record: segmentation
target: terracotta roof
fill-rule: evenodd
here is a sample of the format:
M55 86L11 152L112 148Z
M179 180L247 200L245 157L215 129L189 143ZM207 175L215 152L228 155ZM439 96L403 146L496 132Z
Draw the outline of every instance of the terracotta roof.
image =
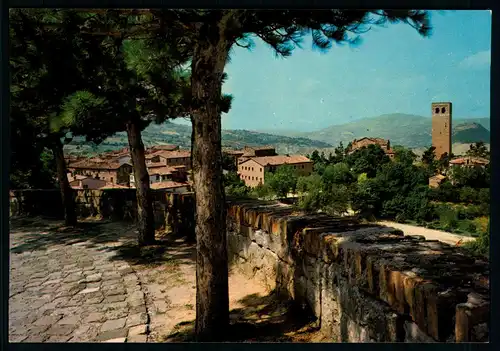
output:
M363 140L368 140L377 143L384 144L384 145L388 143L389 141L382 138L370 137L363 137L359 139L354 139L352 143L354 144L355 143L359 142Z
M146 165L148 169L151 169L163 167L167 167L165 163L163 162L147 162Z
M163 145L156 145L150 148L153 150L164 150L171 151L176 149L180 147L177 145L170 144L167 144Z
M85 169L104 169L108 170L112 169L116 169L120 168L123 164L118 163L120 162L99 161L85 160L81 160L83 161L76 162L71 164L70 168Z
M171 181L165 181L161 182L153 183L150 185L151 189L166 189L173 188L186 187L190 185L187 183L183 183Z
M267 146L245 146L244 149L259 150L275 150L275 147L270 145L265 145Z
M191 152L189 151L180 150L174 151L167 151L161 150L153 153L153 155L157 155L164 158L180 158L191 157Z
M68 181L69 182L71 182L77 180L82 180L88 178L88 176L81 175L77 175L73 176L72 175L68 173L67 175Z
M442 180L446 179L447 177L441 174L436 174L438 175L435 175L429 178L429 179L433 179Z
M86 189L91 190L111 189L128 189L128 187L126 186L115 184L101 180L93 179L97 181L96 184L100 184L102 185L98 185L94 188L95 187L89 188ZM71 188L76 189L84 189L83 187L79 185L79 182L78 185L71 185ZM85 178L89 178L91 177L87 177Z
M176 172L178 170L172 167L164 166L162 167L155 167L152 170L148 171L149 175L165 175L172 174L172 172Z
M271 165L274 166L286 164L308 163L313 162L306 157L301 155L293 155L289 156L283 155L278 155L274 156L253 157L239 164L241 164L252 160L263 166Z
M457 158L450 161L449 163L452 164L462 164L467 163L467 161L471 164L485 164L483 165L489 164L489 160L483 158L475 157L460 157L462 158Z

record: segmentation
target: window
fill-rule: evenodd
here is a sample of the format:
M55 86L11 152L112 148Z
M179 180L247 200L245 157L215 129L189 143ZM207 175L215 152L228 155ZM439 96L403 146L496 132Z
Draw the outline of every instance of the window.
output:
M110 178L111 183L113 183L113 177Z
M252 171L254 171L254 168L252 166Z
M88 189L88 185L86 184L84 184L83 187L83 189Z
M260 172L262 172L262 168L260 168Z
M439 113L439 107L436 107L435 109L435 113Z
M441 113L444 113L442 114L446 113L446 108L444 107L441 108Z
M254 180L254 177L252 175L251 180Z

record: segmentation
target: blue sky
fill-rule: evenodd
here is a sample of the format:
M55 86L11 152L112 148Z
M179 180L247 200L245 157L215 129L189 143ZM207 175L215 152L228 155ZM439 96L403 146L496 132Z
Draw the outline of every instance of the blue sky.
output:
M434 101L452 101L454 105L454 118L490 117L490 79L491 13L487 11L431 11L433 32L429 38L423 38L411 27L403 24L389 25L385 28L378 27L363 35L361 44L353 49L347 45L335 46L325 54L312 49L310 40L304 40L303 49L297 48L291 57L285 59L277 58L269 47L259 40L255 40L255 47L250 51L236 46L233 50L230 63L226 67L229 78L222 90L235 95L232 110L222 117L224 129L276 130L281 129L303 131L315 130L365 117L372 117L388 113L404 113L431 116L430 104Z

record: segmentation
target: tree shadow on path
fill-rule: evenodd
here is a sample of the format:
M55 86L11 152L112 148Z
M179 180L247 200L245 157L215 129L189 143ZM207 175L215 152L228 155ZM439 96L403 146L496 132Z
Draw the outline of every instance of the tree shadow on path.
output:
M109 258L110 261L125 261L130 264L146 264L153 267L170 262L195 261L195 246L180 236L169 235L159 231L154 245L140 248L137 244L137 232L134 223L92 219L82 220L74 227L65 227L62 220L52 220L39 217L11 218L11 231L10 235L11 245L10 253L17 254L26 252L47 250L56 245L64 245L71 246L77 244L83 249L91 249L103 252L114 252Z
M225 342L311 342L318 337L319 332L315 317L308 311L303 310L293 302L282 300L272 291L269 295L249 294L237 302L243 307L230 310L230 325ZM172 334L161 337L163 342L195 342L195 321L183 321L175 326Z

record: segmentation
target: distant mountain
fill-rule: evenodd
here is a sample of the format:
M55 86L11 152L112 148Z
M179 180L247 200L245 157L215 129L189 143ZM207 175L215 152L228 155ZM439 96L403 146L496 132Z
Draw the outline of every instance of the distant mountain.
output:
M412 148L423 148L431 145L431 118L415 115L397 113L362 119L345 124L331 126L327 128L312 132L275 131L274 133L243 130L222 130L222 143L224 147L240 148L246 145L274 145L279 153L309 153L316 149L326 153L333 152L334 148L342 141L345 145L354 139L368 136L389 139L392 145L400 145ZM143 142L148 146L163 144L175 144L185 148L190 148L191 138L191 125L167 122L160 125L152 124L143 131ZM468 144L478 141L490 142L490 118L479 118L461 119L455 118L453 122L453 143L457 145L462 144ZM81 139L74 140L71 145L65 147L66 151L78 153L96 153L121 148L128 145L126 133L122 132L107 139L97 147L93 147Z
M395 113L383 115L376 117L360 119L346 124L335 125L313 132L293 133L293 136L299 136L321 141L334 145L338 145L341 141L346 144L356 138L368 136L389 139L393 145L401 145L414 148L429 146L432 140L431 133L432 129L431 122L431 118L415 115ZM489 126L490 122L489 118L476 118L472 119L453 119L453 130L457 129L453 134L453 142L458 143L468 143L476 141L489 140Z
M490 132L483 125L476 123L463 123L458 125L453 128L453 135L452 137L455 141L463 143L472 143L481 141L485 143L490 143Z
M278 153L301 153L305 150L331 148L332 144L317 140L313 140L303 137L294 137L244 130L222 130L222 143L224 147L237 148L241 148L246 145L252 146L267 145L272 145L276 147ZM143 141L146 146L150 146L164 144L173 144L178 145L182 148L190 148L191 140L191 126L180 124L167 122L160 125L152 124L145 129L142 133ZM69 145L65 146L66 152L77 153L99 153L105 151L122 148L127 146L127 137L125 132L120 132L107 139L98 146L93 146L85 142L82 138L77 138Z

